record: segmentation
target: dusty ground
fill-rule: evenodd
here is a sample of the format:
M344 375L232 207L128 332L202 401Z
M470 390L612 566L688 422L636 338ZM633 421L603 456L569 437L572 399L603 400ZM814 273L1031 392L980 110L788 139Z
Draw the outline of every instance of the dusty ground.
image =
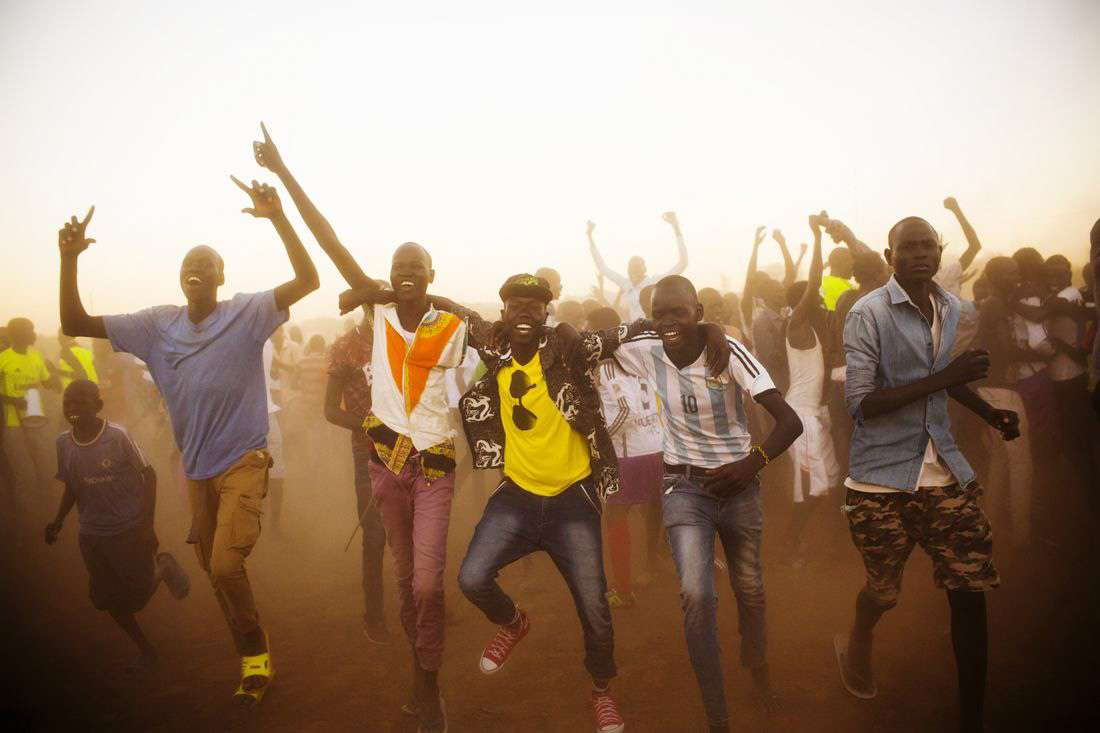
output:
M122 671L134 652L107 616L90 607L72 519L57 546L5 551L2 580L5 672L0 722L12 730L203 731L358 731L412 733L417 725L397 712L409 682L409 650L403 641L384 647L369 644L361 633L358 547L342 552L355 518L349 467L340 463L334 477L309 483L300 474L288 485L286 542L264 535L248 565L261 613L271 638L277 677L263 705L248 710L231 704L239 668L216 604L184 538L186 521L180 498L164 488L158 522L163 549L175 552L194 579L193 593L178 603L162 588L139 618L162 655L157 671L138 674ZM785 492L768 489L765 577L769 595L770 660L785 706L781 714L765 719L748 702L748 674L737 667L736 608L728 583L721 579L719 611L734 731L950 731L954 722L955 680L945 596L932 586L930 562L918 551L909 563L901 605L880 624L875 653L880 696L870 703L850 698L839 683L831 646L832 633L846 628L862 578L860 561L848 541L837 497L814 518L810 538L816 557L798 571L783 560L779 542L786 519ZM997 556L1005 585L990 596L991 647L987 704L989 731L1098 730L1097 587L1095 531L1080 502L1036 491L1045 514L1045 540L1015 555L999 545ZM503 672L488 678L477 670L478 654L494 629L461 597L454 578L483 499L468 483L456 500L449 555L447 653L441 677L453 730L490 733L592 731L579 627L564 585L544 556L536 558L532 590L521 591L521 569L506 571L504 585L529 608L534 628ZM706 723L683 641L675 576L666 567L651 585L638 590L639 606L614 614L620 677L612 684L630 731L701 731ZM387 581L387 616L392 631L398 630L392 585Z

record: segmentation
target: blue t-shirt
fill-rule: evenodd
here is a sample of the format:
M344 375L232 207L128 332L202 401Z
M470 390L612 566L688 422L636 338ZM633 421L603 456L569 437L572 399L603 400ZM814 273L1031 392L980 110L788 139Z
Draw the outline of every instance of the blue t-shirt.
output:
M81 533L102 536L115 535L141 525L144 517L144 485L140 472L149 464L144 455L122 426L104 421L99 435L86 445L77 442L71 431L61 434L56 440L58 465L57 479L67 484L75 495Z
M129 314L103 317L109 341L115 350L129 352L144 361L167 406L175 438L182 454L186 476L195 480L208 479L225 471L246 453L265 447L268 430L267 396L262 357L263 345L279 325L288 321L289 311L276 309L273 289L262 293L238 294L228 301L219 301L214 312L198 324L191 323L185 306L159 306Z

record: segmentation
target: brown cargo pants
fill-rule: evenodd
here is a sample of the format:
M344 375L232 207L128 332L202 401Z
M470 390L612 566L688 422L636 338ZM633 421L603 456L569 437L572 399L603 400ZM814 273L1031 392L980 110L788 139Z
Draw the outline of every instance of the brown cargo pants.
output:
M261 502L267 491L267 476L271 458L266 450L254 450L247 453L223 473L208 479L187 481L189 498L193 519L188 541L195 545L200 566L207 572L239 653L243 654L242 637L258 627L259 619L244 564L260 534Z

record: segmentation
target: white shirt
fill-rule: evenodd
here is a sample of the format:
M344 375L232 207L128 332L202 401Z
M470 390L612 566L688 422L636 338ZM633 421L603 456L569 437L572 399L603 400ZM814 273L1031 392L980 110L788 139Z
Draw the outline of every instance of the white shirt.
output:
M1057 381L1062 381L1074 378L1086 372L1085 367L1061 350L1057 350L1049 363L1049 373L1052 380ZM1051 335L1055 336L1073 346L1077 345L1079 334L1079 325L1073 318L1063 315L1054 315L1048 323L1048 330ZM1076 305L1083 305L1083 298L1079 290L1074 287L1067 287L1058 293L1058 297Z
M662 342L655 332L649 331L623 342L613 357L624 372L647 382L660 399L660 415L664 438L663 447L666 463L715 468L743 458L751 451L752 439L748 432L742 390L755 397L776 387L764 367L735 339L726 337L731 351L728 369L717 378L707 375L705 349L694 363L680 370L666 355Z
M635 284L627 277L609 268L595 246L590 247L591 254L598 271L622 289L628 310L628 320L633 321L646 316L640 302L642 292L646 287L654 285L663 277L682 274L686 269L688 262L688 256L685 243L681 235L678 231L676 235L679 258L676 264L664 274L648 277Z
M598 371L598 385L604 418L619 458L623 458L660 453L663 448L663 437L661 429L657 396L650 388L648 383L626 373L612 361L602 362Z
M401 327L395 304L375 307L372 355L372 414L397 433L410 437L416 450L426 449L454 437L455 430L450 420L444 372L463 363L466 350L466 323L452 314L431 309L425 314L414 335Z

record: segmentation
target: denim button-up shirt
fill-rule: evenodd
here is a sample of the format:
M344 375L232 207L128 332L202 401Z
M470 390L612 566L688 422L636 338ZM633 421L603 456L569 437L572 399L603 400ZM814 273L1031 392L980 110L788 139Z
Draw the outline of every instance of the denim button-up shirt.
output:
M939 455L959 483L965 486L974 479L975 473L958 448L951 434L947 408L948 394L942 390L890 412L869 418L862 415L861 404L866 396L874 391L904 386L944 369L949 362L961 310L960 301L936 284L932 283L932 295L942 326L938 357L934 358L931 325L892 276L887 284L862 297L847 314L843 333L846 361L845 397L847 409L856 422L851 448L849 476L856 481L912 492L916 490L928 440L932 440Z

